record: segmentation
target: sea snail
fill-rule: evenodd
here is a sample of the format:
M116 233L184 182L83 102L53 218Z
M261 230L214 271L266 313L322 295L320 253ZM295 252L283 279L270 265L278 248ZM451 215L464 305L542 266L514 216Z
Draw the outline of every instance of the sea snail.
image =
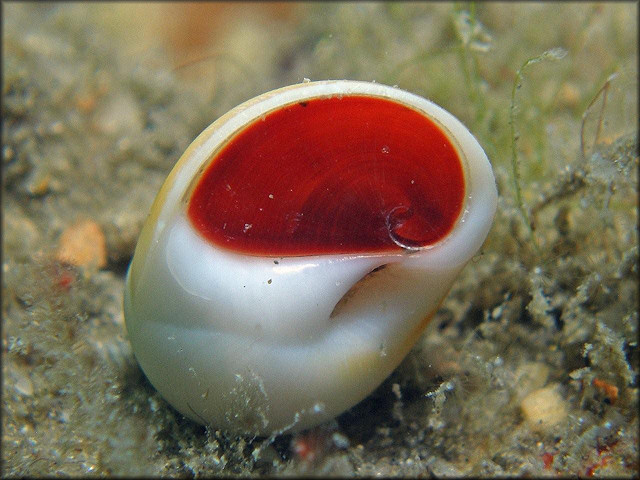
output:
M332 418L366 397L394 370L415 343L461 269L479 249L489 231L496 208L497 194L490 162L474 137L454 116L428 100L399 89L375 83L351 81L320 81L303 83L271 91L239 105L206 128L187 149L162 186L141 233L126 280L124 307L127 330L136 358L153 386L180 412L191 419L232 433L268 435L305 429Z

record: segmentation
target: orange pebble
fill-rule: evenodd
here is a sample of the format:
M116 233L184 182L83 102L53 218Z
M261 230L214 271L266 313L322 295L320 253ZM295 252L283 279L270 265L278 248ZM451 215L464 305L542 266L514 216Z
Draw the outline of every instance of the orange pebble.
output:
M79 266L94 266L100 268L106 266L107 260L105 236L100 226L95 222L91 220L82 220L70 226L65 229L60 238L59 245L56 254L56 259L63 263Z
M595 378L592 383L597 389L605 394L610 400L611 404L615 403L618 397L618 388L615 386L606 382L606 381Z

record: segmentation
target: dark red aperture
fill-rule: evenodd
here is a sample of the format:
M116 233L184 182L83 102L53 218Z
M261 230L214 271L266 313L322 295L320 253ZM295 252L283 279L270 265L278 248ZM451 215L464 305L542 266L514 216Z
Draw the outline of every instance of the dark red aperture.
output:
M292 256L343 253L386 253L430 245L441 239L450 231L458 217L464 201L464 174L458 154L446 135L429 119L412 109L387 99L361 96L345 96L341 98L319 98L286 106L255 121L233 137L213 159L194 189L188 208L188 215L195 228L213 244L247 255Z

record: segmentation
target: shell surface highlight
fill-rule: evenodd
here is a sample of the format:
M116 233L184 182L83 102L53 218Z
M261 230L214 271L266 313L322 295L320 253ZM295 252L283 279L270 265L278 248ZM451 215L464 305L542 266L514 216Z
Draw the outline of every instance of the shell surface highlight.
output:
M458 274L484 241L495 213L497 195L491 167L479 143L455 117L429 101L399 89L372 83L348 81L308 82L269 92L238 106L203 131L177 163L161 189L144 226L127 277L124 305L127 330L137 359L152 384L179 411L194 420L237 433L270 434L303 429L332 418L364 398L390 374L414 344Z

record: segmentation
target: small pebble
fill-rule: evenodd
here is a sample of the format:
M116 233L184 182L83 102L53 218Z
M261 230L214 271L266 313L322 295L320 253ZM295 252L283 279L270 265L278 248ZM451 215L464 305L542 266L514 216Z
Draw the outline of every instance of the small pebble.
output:
M595 387L600 391L606 395L609 400L611 404L615 404L618 398L618 389L616 386L609 383L603 380L596 378L592 382Z
M100 268L106 266L107 260L106 243L105 236L100 226L92 220L82 220L65 229L60 238L59 245L56 254L56 259L63 263L79 266L94 266Z
M15 382L14 387L17 392L24 396L32 396L34 391L33 384L28 375L20 370L16 369L13 372L15 378Z
M525 397L521 403L521 408L525 418L532 430L541 432L549 429L559 423L567 417L567 407L565 402L558 390L558 384L551 384L549 386L535 390Z
M350 444L350 442L348 438L344 435L340 433L336 432L332 435L333 444L339 449L345 449L349 448Z

